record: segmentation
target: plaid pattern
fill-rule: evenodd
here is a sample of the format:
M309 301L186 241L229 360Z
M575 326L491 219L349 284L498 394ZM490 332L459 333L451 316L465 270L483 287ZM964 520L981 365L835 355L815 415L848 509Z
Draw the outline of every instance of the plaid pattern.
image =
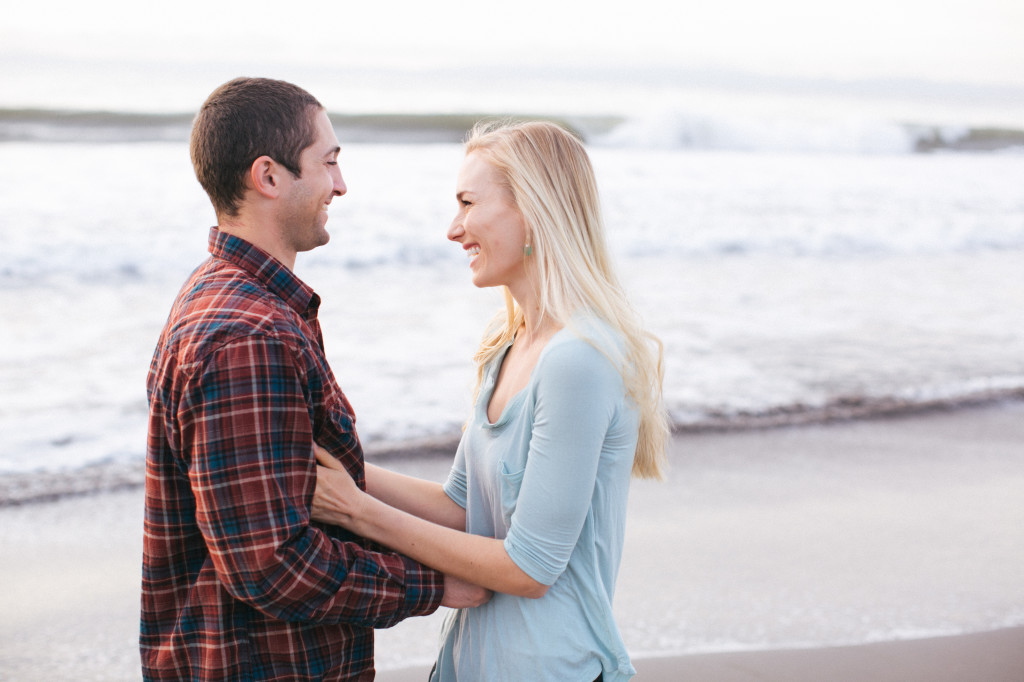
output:
M373 630L435 611L443 594L442 575L340 529L311 522L309 515L315 483L314 439L334 454L364 488L363 458L352 409L338 386L325 358L317 315L320 298L285 267L245 241L212 228L210 238L211 258L194 272L177 297L155 352L148 378L149 416L140 649L146 680L373 680Z

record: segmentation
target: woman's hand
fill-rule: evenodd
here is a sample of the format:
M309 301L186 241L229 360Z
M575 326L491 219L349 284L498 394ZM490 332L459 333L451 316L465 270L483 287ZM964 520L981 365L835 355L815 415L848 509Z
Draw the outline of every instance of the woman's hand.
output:
M493 592L474 584L446 574L444 578L444 594L441 605L450 608L475 608L488 602L493 597Z
M355 482L341 464L323 448L314 443L314 453L318 463L316 484L312 507L312 516L315 520L344 527L358 535L386 544L387 534L384 529L374 528L372 523L360 523L369 506L375 504L381 509L386 509L398 514L403 514L374 499L359 489ZM442 605L452 608L469 608L479 606L487 602L493 596L491 591L455 576L445 575L444 580L445 589Z
M312 507L312 516L315 520L344 527L354 531L366 496L357 486L349 474L339 462L322 447L314 443L314 453L318 463L316 484Z

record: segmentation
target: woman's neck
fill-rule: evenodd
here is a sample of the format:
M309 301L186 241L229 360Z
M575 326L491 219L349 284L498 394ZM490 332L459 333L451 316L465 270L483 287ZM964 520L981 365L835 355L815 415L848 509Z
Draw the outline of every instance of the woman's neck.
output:
M526 291L509 288L509 292L523 314L523 321L519 329L515 330L516 340L527 346L531 346L537 341L545 342L562 327L561 323L545 311L542 312L539 297L533 289Z
M531 346L537 342L545 343L552 335L562 327L553 317L547 314L542 314L536 308L532 311L524 310L523 324L516 331L516 340L526 346Z

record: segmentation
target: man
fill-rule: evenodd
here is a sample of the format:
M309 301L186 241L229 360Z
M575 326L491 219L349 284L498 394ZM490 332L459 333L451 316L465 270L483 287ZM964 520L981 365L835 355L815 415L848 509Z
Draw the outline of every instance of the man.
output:
M218 222L208 237L211 257L190 276L176 299L154 354L147 383L150 408L147 466L140 650L146 680L373 680L373 628L390 626L409 616L430 614L441 604L456 607L479 605L486 597L483 590L447 577L340 529L311 522L310 508L316 480L315 441L338 458L361 487L365 487L363 458L352 409L335 380L325 358L317 314L320 298L292 273L297 254L327 243L327 205L347 191L338 166L339 143L323 107L307 92L286 82L245 78L226 83L211 94L194 121L190 150L197 177L214 205Z

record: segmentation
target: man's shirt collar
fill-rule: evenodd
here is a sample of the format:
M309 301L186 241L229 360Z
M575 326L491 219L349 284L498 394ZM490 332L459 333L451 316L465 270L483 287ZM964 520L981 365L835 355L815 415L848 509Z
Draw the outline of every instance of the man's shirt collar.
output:
M261 283L272 293L278 296L301 316L315 315L320 305L320 297L291 271L279 261L244 239L222 231L215 226L210 228L209 241L209 251L213 257L229 262L244 270Z

